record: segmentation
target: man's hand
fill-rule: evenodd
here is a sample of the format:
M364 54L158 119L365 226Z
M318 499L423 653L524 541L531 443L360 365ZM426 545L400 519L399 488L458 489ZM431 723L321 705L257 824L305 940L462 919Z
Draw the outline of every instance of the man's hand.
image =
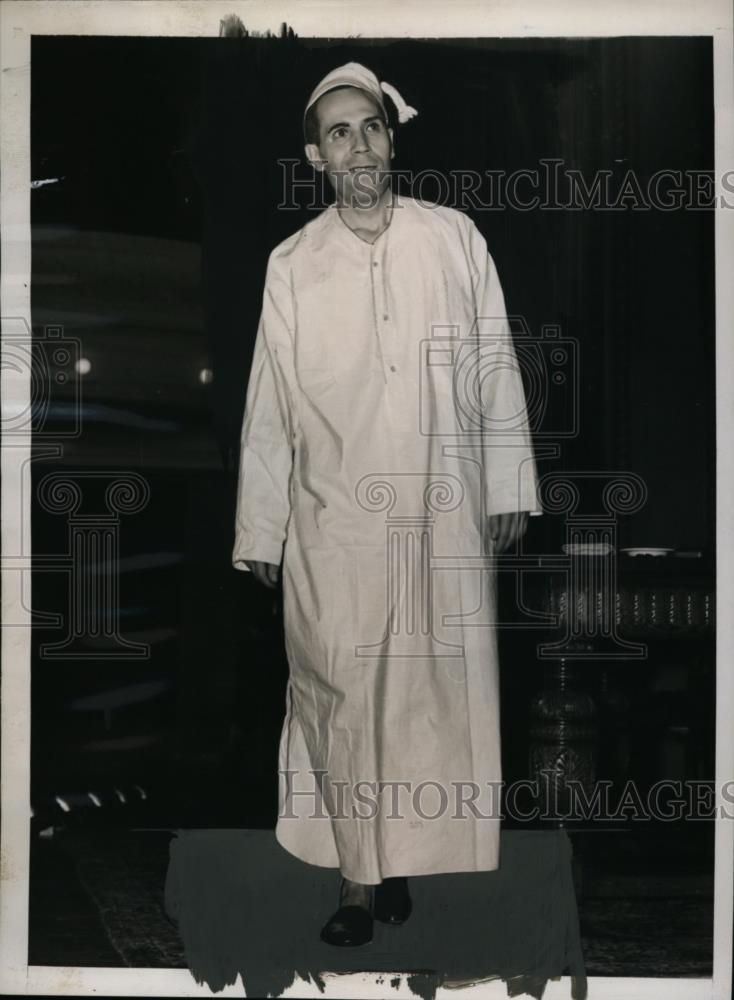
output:
M529 514L526 510L521 512L511 512L492 515L488 518L489 526L489 536L494 542L494 553L501 553L520 539L526 532Z
M271 589L276 589L279 575L279 566L268 562L258 561L251 561L245 560L246 564L252 572L258 582Z

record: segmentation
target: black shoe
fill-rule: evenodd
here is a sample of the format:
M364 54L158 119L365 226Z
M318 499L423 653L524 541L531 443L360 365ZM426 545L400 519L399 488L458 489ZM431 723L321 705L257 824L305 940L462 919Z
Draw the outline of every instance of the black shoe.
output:
M405 922L412 912L412 903L407 884L407 878L403 877L385 878L377 887L375 887L373 911L374 920L393 925L399 925Z
M322 941L333 946L346 947L360 946L371 942L373 935L373 918L369 911L362 906L354 905L346 905L339 907L322 929L320 936Z

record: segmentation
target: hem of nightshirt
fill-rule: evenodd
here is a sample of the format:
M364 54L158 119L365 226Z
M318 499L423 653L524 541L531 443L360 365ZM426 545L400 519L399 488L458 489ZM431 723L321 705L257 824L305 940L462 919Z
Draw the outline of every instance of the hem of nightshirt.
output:
M296 849L281 837L279 827L276 825L275 832L276 841L285 851L302 862L316 867L340 871L342 877L361 884L375 885L387 878L404 877L417 877L437 875L476 873L498 871L501 863L499 843L495 862L482 864L476 862L464 864L438 862L430 865L414 866L381 866L380 874L376 881L366 877L361 873L344 870L338 861L334 863L325 862Z
M459 874L498 871L500 867L499 857L497 863L492 866L475 864L458 866L454 865L447 866L443 864L406 869L405 865L398 868L382 868L382 879L398 877L417 877L435 875Z
M384 877L390 877L384 875L376 881L372 881L356 873L350 873L343 870L339 861L332 863L325 862L321 860L316 860L312 857L308 856L306 852L296 850L282 839L276 826L275 836L277 841L281 847L294 857L306 864L325 869L338 870L343 877L357 883L367 885L376 885L380 883Z
M321 860L316 860L306 852L297 849L290 843L285 841L281 834L281 828L279 824L275 826L275 837L278 844L288 853L292 856L305 863L316 867L332 869L340 869L339 861L333 862L328 862Z

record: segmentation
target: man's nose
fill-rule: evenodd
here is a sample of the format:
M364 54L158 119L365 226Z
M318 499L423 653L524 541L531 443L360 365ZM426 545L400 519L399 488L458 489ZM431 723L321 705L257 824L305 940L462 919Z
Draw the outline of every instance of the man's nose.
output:
M366 130L366 126L358 129L354 133L354 144L353 149L356 153L370 150L369 140L369 136Z

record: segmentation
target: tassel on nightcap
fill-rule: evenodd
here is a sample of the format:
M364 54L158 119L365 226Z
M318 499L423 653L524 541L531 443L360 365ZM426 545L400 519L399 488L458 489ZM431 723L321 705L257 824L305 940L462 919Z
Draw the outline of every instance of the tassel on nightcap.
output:
M406 104L406 103L396 88L383 81L380 84L381 89L390 97L395 105L398 115L399 122L403 123L415 117L418 113L416 109Z

